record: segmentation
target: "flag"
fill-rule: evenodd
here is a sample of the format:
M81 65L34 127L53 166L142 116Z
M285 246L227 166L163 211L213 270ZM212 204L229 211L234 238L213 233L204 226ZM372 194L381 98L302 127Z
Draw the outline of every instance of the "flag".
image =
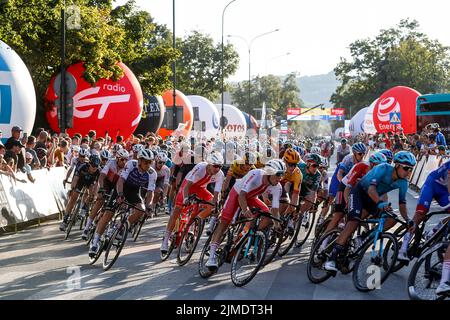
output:
M265 102L263 102L261 117L261 123L263 128L267 127L266 126L266 111Z

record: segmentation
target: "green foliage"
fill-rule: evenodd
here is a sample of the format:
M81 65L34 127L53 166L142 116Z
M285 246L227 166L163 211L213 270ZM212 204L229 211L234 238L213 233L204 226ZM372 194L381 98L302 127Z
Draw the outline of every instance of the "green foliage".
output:
M184 93L188 95L194 94L203 96L213 101L217 99L221 92L221 58L222 56L221 43L215 44L210 36L197 31L193 31L182 40L177 40L177 48L181 53L181 57L176 61L177 71L177 88ZM224 81L237 70L239 62L239 57L231 43L224 45Z
M362 108L369 105L385 91L395 86L401 85L413 88L423 94L430 93L448 92L450 88L450 57L448 53L449 48L444 46L436 40L431 40L424 34L418 31L419 25L416 20L401 20L397 27L383 30L373 39L357 40L350 45L351 62L343 58L334 70L337 78L342 82L330 99L338 107L344 107L350 109L352 115Z
M261 77L257 77L252 80L250 94L250 104L249 106L248 89L248 81L244 81L237 84L233 87L231 92L232 98L232 102L242 110L250 114L255 114L254 108L261 108L264 101L267 108L273 109L273 115L285 118L287 113L287 108L301 107L303 103L299 97L299 89L296 82L296 73L291 73L283 80L276 76L272 75Z

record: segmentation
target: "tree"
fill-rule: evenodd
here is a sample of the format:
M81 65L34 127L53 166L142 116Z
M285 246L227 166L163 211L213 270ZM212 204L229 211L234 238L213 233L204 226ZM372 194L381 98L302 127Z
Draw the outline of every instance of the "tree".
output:
M400 85L411 87L422 93L434 93L445 92L450 89L450 57L448 53L449 48L443 45L436 40L431 40L424 34L418 31L419 24L416 20L401 20L397 27L383 30L373 39L358 40L350 44L351 61L342 58L334 70L337 78L342 82L330 99L334 105L350 109L352 115L362 108L369 105L384 92L392 87Z
M272 75L257 77L251 81L250 103L249 107L248 90L248 81L244 81L239 83L234 86L231 92L232 98L232 103L236 105L242 110L250 114L255 114L254 108L256 107L261 108L264 101L267 108L273 109L274 111L273 115L285 118L287 114L287 108L300 107L304 105L299 96L300 91L296 83L296 73L291 73L283 80L276 76Z
M219 97L221 90L221 43L214 44L213 40L209 35L203 34L198 31L194 31L182 39L178 39L177 47L181 53L181 57L177 61L177 85L178 89L186 94L194 94L203 96L213 101ZM224 46L224 79L235 73L239 63L239 56L231 43Z
M165 41L155 41L156 31L164 29L157 27L149 13L137 9L133 1L129 1L124 5L113 9L111 0L75 0L66 2L66 6L73 4L79 8L80 20L79 28L71 28L67 30L66 37L67 65L84 60L86 68L84 78L93 85L101 78L117 80L124 72L115 63L122 61L129 66L138 79L144 92L151 94L159 93L170 87L171 63L179 55ZM53 74L59 72L60 62L60 25L62 0L0 0L0 38L9 45L21 56L31 73L36 88L38 105L35 126L46 126L44 115L43 96Z

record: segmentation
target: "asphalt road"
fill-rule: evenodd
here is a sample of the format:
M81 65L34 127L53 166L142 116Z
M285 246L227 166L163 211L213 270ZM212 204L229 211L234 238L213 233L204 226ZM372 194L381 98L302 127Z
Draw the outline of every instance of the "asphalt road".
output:
M319 285L312 284L307 278L306 265L311 244L305 244L303 248L291 251L287 256L277 259L260 271L252 281L244 287L238 288L233 285L230 278L230 266L226 263L217 273L208 279L202 279L198 274L198 252L194 255L189 263L182 267L177 266L175 253L165 262L160 261L159 248L168 217L164 215L147 222L137 242L128 240L117 262L109 271L104 272L101 267L101 259L94 265L89 265L87 247L80 238L80 231L74 230L70 240L65 241L63 234L58 230L59 222L54 221L13 234L0 237L0 299L148 299L208 300L213 299L235 300L248 299L264 300L269 299L279 300L365 299L408 299L406 283L411 265L390 276L380 289L367 293L358 292L353 285L351 275L338 275ZM407 197L408 210L412 216L417 201L417 194L410 192ZM390 198L395 205L397 197L394 191ZM202 247L203 238L198 246L197 251ZM430 227L436 222L431 221Z

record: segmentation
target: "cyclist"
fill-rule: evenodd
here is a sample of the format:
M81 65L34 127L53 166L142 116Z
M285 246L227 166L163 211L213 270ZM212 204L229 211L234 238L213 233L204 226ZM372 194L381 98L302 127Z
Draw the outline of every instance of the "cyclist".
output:
M442 208L450 210L450 161L447 161L437 169L431 172L428 176L421 190L419 199L416 208L414 218L413 216L414 225L410 230L410 232L405 234L398 256L398 260L403 261L410 261L407 252L408 244L412 234L414 233L415 228L425 217L429 210L432 201L435 199Z
M100 157L101 161L100 166L102 168L104 168L107 163L111 157L111 153L107 150L105 149L101 151L100 152Z
M234 160L231 164L226 175L222 188L222 195L224 200L226 198L229 192L235 183L237 179L243 178L250 170L255 169L254 163L256 162L255 156L251 152L246 152L242 160Z
M350 149L347 143L348 142L347 139L343 138L341 141L341 143L337 148L337 164L339 164L344 158L346 156L349 154L350 154Z
M224 175L221 169L224 162L222 155L217 152L213 152L208 157L208 161L199 163L188 173L181 186L176 196L175 207L173 212L168 221L164 237L160 249L163 254L167 253L168 249L168 242L171 236L177 220L182 212L183 206L187 205L189 196L193 194L197 195L201 199L207 201L213 200L213 203L217 203L219 195L222 189ZM198 215L203 219L209 216L212 211L212 206L204 205L202 210ZM210 183L215 183L214 196L205 188Z
M286 172L281 181L282 189L281 201L285 202L280 205L280 211L282 215L287 214L294 211L296 208L287 205L289 204L298 205L300 188L302 183L303 177L302 173L299 167L297 166L300 161L300 156L298 152L291 148L289 148L284 152L283 160L286 165ZM290 200L290 194L293 197Z
M133 160L137 160L137 157L139 153L139 151L145 149L144 146L144 145L138 143L138 144L133 145L132 148L132 158Z
M144 201L141 196L141 189L146 190L145 203L145 208L148 209L152 201L157 175L153 168L151 168L151 164L154 158L153 152L147 149L143 149L139 151L137 156L138 160L131 160L126 163L125 167L122 171L110 200L106 207L105 211L96 228L95 234L89 250L89 256L95 256L99 248L98 243L105 230L108 223L112 218L114 209L118 203L119 205L125 200L129 203L138 207L144 210ZM138 210L133 209L133 213L129 216L128 220L131 226L142 217L143 212Z
M85 240L87 239L88 231L91 225L101 208L103 204L105 194L111 194L113 191L120 176L121 171L123 170L129 158L129 153L124 149L119 149L116 153L116 159L110 159L100 173L98 181L99 189L98 187L97 199L87 220L86 225L82 234L82 239Z
M164 204L167 194L169 185L170 173L170 169L166 165L168 158L167 154L161 150L155 157L155 161L152 168L156 171L157 175L155 194L153 201L153 204L158 204L161 200Z
M412 225L412 221L408 217L406 202L406 193L408 186L408 177L416 164L416 160L412 153L405 151L401 151L394 155L394 167L386 163L377 166L368 172L352 190L349 199L349 220L344 229L340 234L336 241L329 261L326 262L324 268L329 271L337 271L335 260L341 253L345 247L346 242L357 228L361 217L363 208L370 214L375 214L377 210L390 210L389 206L387 202L382 200L383 195L395 189L399 189L399 210L401 215L408 223L408 225Z
M286 170L284 162L278 159L274 159L267 162L264 169L256 169L251 171L236 183L231 190L229 195L224 205L219 225L215 230L211 238L210 255L208 260L205 266L212 270L216 270L218 266L217 258L215 254L223 235L240 207L242 212L240 213L244 217L252 217L251 207L256 207L266 212L269 212L268 207L257 197L265 192L272 194L272 206L271 213L278 218L279 210L279 201L282 189L280 182ZM261 222L261 227L270 223L270 221Z
M76 172L80 166L84 163L88 162L89 155L90 155L88 150L84 148L79 148L78 146L78 155L77 157L73 157L71 161L70 167L63 182L64 186L67 182L67 181L73 172ZM75 185L72 181L71 187L72 191L74 189Z
M96 182L99 176L100 158L96 155L91 155L89 159L89 163L85 163L81 164L75 173L73 180L72 185L74 185L74 192L71 193L69 200L65 209L65 212L63 220L60 225L60 231L65 231L69 217L72 215L72 211L82 189L85 187L89 190L89 202L93 201L93 197L95 192ZM87 208L86 198L82 198L82 209L85 215L88 209Z
M302 174L302 181L300 189L300 197L307 200L302 205L300 210L301 214L300 219L302 219L304 211L305 212L312 208L314 202L322 179L322 175L318 169L322 161L321 157L317 154L313 153L310 153L305 156L305 163L299 163L298 166Z
M329 180L327 169L328 171L328 161L326 157L322 157L322 161L320 165L319 166L319 170L322 176L318 191L317 192L317 197L321 199L320 200L322 203L322 209L320 215L319 215L317 224L319 225L323 223L325 217L329 210L328 196L328 192Z

